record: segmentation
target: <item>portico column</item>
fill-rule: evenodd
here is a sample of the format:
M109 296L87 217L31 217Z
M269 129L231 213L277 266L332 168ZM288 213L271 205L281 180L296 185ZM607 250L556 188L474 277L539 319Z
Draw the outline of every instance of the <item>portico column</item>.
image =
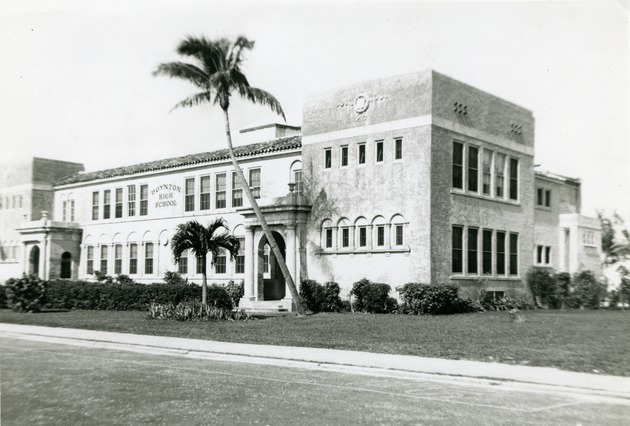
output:
M245 228L245 271L244 294L243 299L254 300L254 286L255 282L254 275L254 259L258 257L254 252L254 243L253 228L249 226Z
M292 224L287 226L286 243L286 259L287 267L292 278L296 281L296 252L295 254L296 246L295 242L296 238L296 226ZM285 283L286 290L284 300L291 300L292 298L289 287Z

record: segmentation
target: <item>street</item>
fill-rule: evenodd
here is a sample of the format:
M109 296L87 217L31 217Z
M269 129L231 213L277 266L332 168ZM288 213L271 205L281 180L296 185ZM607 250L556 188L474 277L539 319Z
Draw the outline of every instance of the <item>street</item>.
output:
M3 425L64 424L261 424L265 425L326 424L426 424L618 425L626 423L630 417L630 401L574 394L562 394L510 388L498 382L492 385L473 382L447 383L417 379L409 380L334 372L196 359L61 345L16 339L1 338L1 419Z

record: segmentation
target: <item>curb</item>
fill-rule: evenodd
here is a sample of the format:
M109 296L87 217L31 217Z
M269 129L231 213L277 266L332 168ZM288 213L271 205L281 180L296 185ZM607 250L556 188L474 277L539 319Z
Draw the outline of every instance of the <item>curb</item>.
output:
M58 344L136 352L158 355L168 355L222 361L250 363L378 376L397 377L403 379L412 379L475 384L499 384L521 389L534 388L548 392L569 393L622 399L630 405L630 378L571 372L545 367L518 366L506 364L418 357L406 355L395 355L327 349L247 344L120 333L75 329L32 326L0 323L0 337L32 340Z

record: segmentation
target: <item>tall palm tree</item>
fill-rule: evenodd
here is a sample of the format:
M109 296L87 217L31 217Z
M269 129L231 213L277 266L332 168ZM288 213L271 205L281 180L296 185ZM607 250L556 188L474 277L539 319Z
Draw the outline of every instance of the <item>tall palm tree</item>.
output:
M215 260L220 254L222 250L226 250L230 255L231 259L234 259L238 252L240 245L239 240L228 231L227 224L222 218L218 218L205 227L195 220L178 225L176 232L171 240L171 248L176 263L179 263L182 253L186 250L190 250L202 264L202 304L207 305L207 254L211 253L211 265L213 265Z
M283 110L278 100L268 92L251 86L241 69L244 61L244 49L251 50L255 43L240 35L234 42L226 38L220 38L213 41L202 37L195 37L188 35L177 47L178 54L194 59L196 64L177 62L161 63L155 71L153 75L163 75L188 81L201 90L176 104L173 109L180 107L190 107L206 103L218 104L224 113L226 139L231 160L239 180L273 251L296 306L297 314L302 315L306 314L294 281L290 274L281 252L241 169L234 153L231 136L229 110L232 95L236 95L255 104L269 107L273 111L285 118Z

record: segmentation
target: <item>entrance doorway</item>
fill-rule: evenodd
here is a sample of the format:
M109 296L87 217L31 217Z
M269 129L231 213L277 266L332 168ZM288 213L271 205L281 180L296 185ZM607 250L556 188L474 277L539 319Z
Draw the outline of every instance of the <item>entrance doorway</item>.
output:
M266 236L263 236L258 247L258 292L259 298L262 294L262 300L280 300L284 298L286 294L286 288L285 281L277 260L269 244ZM286 259L286 247L284 239L277 231L271 231L282 255L283 259Z
M72 257L71 253L67 252L64 252L61 257L60 279L61 278L63 279L67 279L71 278L71 273Z
M39 275L40 250L38 246L34 246L31 250L30 252L29 261L29 275Z

